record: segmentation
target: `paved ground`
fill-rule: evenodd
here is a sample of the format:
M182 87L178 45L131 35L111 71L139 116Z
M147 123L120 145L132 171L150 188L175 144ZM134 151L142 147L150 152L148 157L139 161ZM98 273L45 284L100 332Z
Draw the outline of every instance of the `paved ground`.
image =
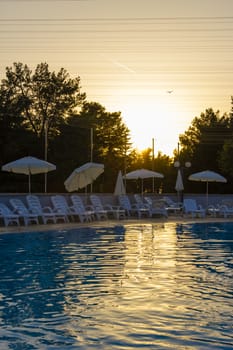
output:
M98 227L118 225L132 225L137 224L160 223L182 223L205 222L233 222L233 218L216 218L212 217L198 218L193 218L186 216L170 216L167 218L147 218L139 219L133 218L122 220L114 220L96 221L89 223L79 223L79 222L55 224L47 224L23 226L17 227L19 226L0 227L0 233L15 232L24 232L41 231L56 230L76 228L85 227Z

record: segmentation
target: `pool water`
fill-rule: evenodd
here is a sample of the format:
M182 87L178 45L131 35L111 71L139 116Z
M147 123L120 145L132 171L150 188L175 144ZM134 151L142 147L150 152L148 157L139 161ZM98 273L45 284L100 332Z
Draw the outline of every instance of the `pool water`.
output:
M0 240L0 349L8 350L55 349L125 349L233 349L233 223L212 223L178 224L166 223L164 224L140 224L101 228L88 228L45 232L1 234Z

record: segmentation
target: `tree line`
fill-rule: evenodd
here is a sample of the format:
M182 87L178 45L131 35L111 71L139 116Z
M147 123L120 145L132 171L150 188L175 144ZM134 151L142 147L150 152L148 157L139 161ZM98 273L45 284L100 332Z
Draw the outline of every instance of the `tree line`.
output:
M81 84L80 77L72 78L63 67L57 72L51 72L47 63L39 63L33 71L25 64L19 62L7 67L5 77L1 80L0 91L0 166L9 162L28 155L34 156L42 159L47 158L49 162L56 164L57 170L48 174L48 192L65 192L64 181L74 169L90 161L101 163L105 164L105 172L93 183L93 191L113 193L118 171L127 172L140 168L152 169L164 174L164 179L155 179L155 192L174 192L177 171L174 167L174 161L179 159L181 164L185 164L187 160L191 162L191 168L184 170L185 187L188 192L203 192L203 185L187 181L188 175L193 172L210 169L221 173L228 178L228 183L223 187L218 184L213 185L213 191L232 193L233 164L232 160L233 150L233 107L230 113L221 115L219 111L214 112L212 108L208 109L199 116L194 118L189 128L179 138L180 147L174 150L174 156L170 157L159 152L154 158L151 147L140 152L132 147L129 129L123 121L120 111L114 112L108 112L99 102L89 102L85 93L81 92ZM27 192L27 178L22 175L11 174L0 171L0 192ZM43 192L44 184L44 175L33 175L33 192ZM127 181L127 191L140 192L140 184L136 181ZM145 180L144 188L147 192L152 192L152 180ZM45 142L46 138L48 142L46 149Z

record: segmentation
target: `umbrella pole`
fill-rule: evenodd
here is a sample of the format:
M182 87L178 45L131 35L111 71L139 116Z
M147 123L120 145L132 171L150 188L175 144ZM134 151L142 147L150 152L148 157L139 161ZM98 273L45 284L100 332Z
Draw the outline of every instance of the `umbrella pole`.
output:
M44 192L47 193L47 173L45 173L44 176Z
M88 191L87 193L87 188L88 184L85 188L85 203L87 206L87 198L88 196L87 195Z
M208 182L207 180L206 187L206 208L208 208Z
M29 195L31 192L31 173L29 170Z

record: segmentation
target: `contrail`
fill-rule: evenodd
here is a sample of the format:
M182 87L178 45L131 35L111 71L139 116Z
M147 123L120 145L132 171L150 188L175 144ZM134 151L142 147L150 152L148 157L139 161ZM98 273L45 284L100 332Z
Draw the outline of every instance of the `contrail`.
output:
M136 70L135 72L134 70L130 68L126 65L116 60L114 60L110 58L105 54L101 53L100 56L102 57L109 62L110 62L114 65L123 69L124 70L133 74L136 74Z
M130 68L128 66L117 61L112 61L113 64L131 73L136 74L136 72Z

